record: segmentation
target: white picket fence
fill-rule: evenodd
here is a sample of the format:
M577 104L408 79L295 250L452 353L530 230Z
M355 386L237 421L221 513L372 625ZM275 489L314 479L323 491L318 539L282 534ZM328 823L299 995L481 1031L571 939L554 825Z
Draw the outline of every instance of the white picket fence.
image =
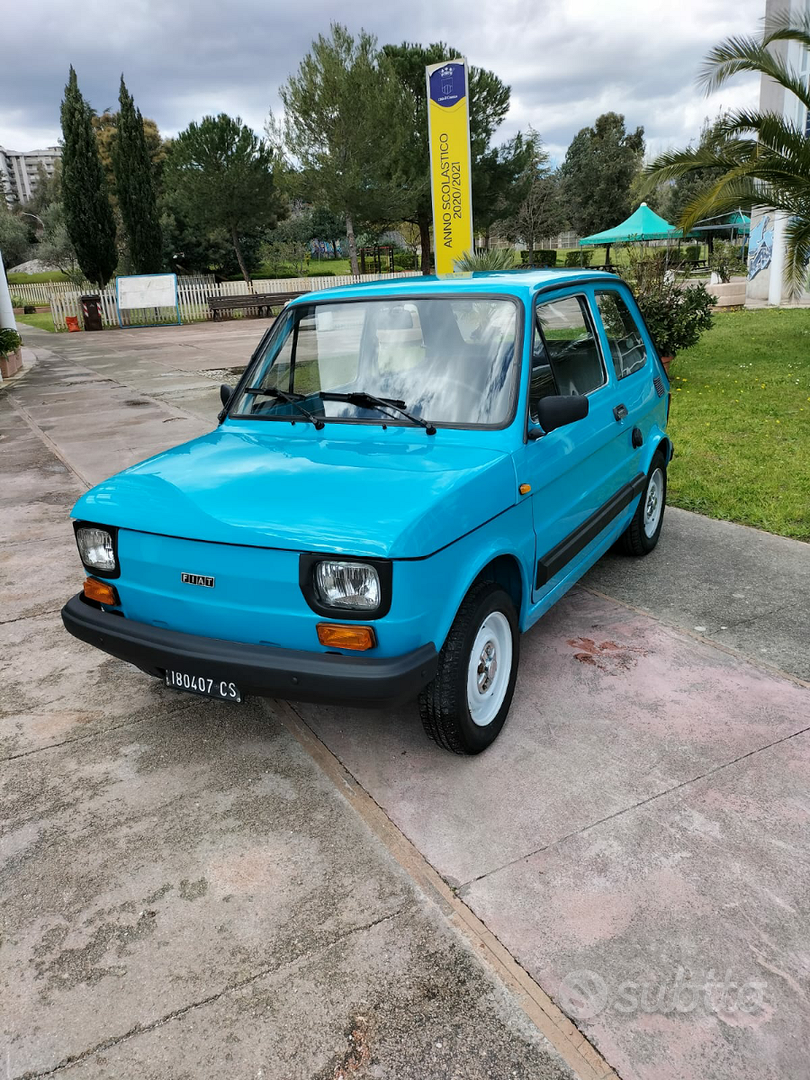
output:
M209 297L222 297L244 295L249 291L244 281L218 283L178 277L178 301L181 323L203 321L213 317L208 304ZM362 281L395 279L421 276L417 270L392 274L366 274L361 277L343 276L273 279L257 279L252 282L252 291L258 294L313 291L358 283ZM44 302L49 302L56 330L67 330L66 317L77 317L81 326L82 320L80 297L85 291L72 286L67 289L49 287L54 289ZM158 309L123 311L121 315L124 326L165 324L176 320L176 314L170 309ZM115 285L110 283L104 290L89 287L85 292L101 296L103 326L110 327L119 325ZM29 285L21 288L40 288Z
M10 284L9 289L11 296L23 300L25 304L45 305L50 303L52 296L66 294L98 294L98 287L90 282L85 281L78 284L67 282L57 282ZM213 285L215 278L211 275L190 275L177 279L190 285L197 283ZM114 293L114 283L111 287Z

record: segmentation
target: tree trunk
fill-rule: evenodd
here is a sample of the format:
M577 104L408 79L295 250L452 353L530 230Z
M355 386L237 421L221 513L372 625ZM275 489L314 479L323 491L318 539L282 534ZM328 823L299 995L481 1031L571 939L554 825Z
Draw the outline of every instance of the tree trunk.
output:
M359 269L355 235L351 215L346 215L346 230L349 253L351 274L355 276L359 276Z
M610 253L611 245L607 244L605 248L605 265L610 267L611 263L610 258Z
M232 226L231 233L232 242L239 266L249 290L253 292L251 278L243 256L237 233L236 228Z
M421 256L421 271L423 275L429 275L431 271L430 260L430 219L425 215L420 214L418 220L420 234Z
M527 243L528 253L527 260L527 264L529 268L534 268L534 241L533 236L529 236Z

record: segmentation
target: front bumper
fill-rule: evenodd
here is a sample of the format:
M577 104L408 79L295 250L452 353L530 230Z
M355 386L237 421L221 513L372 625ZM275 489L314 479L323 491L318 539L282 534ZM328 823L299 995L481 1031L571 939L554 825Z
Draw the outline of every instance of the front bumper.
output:
M387 658L308 652L233 642L174 631L127 619L91 606L77 593L61 610L64 627L74 636L107 653L132 664L151 675L162 678L166 669L183 671L191 675L212 676L234 682L244 694L295 700L378 707L395 704L413 698L436 674L439 658L432 642L402 656Z

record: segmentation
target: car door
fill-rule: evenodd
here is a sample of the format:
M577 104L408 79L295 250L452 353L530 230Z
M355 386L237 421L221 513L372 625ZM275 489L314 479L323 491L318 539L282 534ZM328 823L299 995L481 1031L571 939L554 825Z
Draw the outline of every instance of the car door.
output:
M613 410L618 405L616 380L605 362L604 346L596 328L592 306L592 293L586 289L539 297L535 307L529 398L530 426L537 424L536 403L547 394L582 395L590 400L587 418L546 433L527 443L519 480L531 484L537 559L533 598L537 602L588 561L591 546L630 500L631 462L624 444L631 436Z
M624 418L619 422L630 474L634 475L643 469L643 461L647 460L644 447L664 393L663 383L658 378L658 385L654 383L651 345L640 321L633 312L634 304L624 286L618 283L594 288L594 312L604 352L612 368L612 379L617 391L616 407Z

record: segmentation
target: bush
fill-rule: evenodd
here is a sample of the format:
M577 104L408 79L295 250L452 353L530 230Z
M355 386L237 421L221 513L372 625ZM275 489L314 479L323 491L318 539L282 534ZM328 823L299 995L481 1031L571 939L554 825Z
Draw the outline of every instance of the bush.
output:
M591 264L593 256L593 251L581 249L566 252L565 267L586 267Z
M710 261L710 269L717 274L721 282L728 283L733 274L741 274L746 272L746 264L740 255L738 244L727 241L716 241L713 246L713 251Z
M10 328L0 328L0 356L6 356L16 351L22 344L22 339L18 333Z
M630 248L628 264L618 269L632 287L638 304L660 356L675 356L677 352L695 346L703 332L712 327L712 309L717 299L708 293L703 282L684 285L676 280L676 275L667 269L660 251L647 252Z
M683 255L685 261L693 263L700 261L701 253L701 245L690 245L685 248Z
M532 254L534 267L540 268L556 266L557 258L557 253L555 249L534 249ZM528 250L520 250L521 263L524 267L529 265L529 254Z
M455 262L455 271L488 272L510 270L515 268L515 252L509 248L498 248L471 253L467 253Z
M312 271L311 269L309 276L314 277L325 277L336 276L335 271L326 269L328 270L322 270Z
M24 306L24 300L19 296L12 293L10 297L12 308L19 308Z
M394 263L395 269L409 271L419 269L419 258L410 252L397 252L394 256Z

